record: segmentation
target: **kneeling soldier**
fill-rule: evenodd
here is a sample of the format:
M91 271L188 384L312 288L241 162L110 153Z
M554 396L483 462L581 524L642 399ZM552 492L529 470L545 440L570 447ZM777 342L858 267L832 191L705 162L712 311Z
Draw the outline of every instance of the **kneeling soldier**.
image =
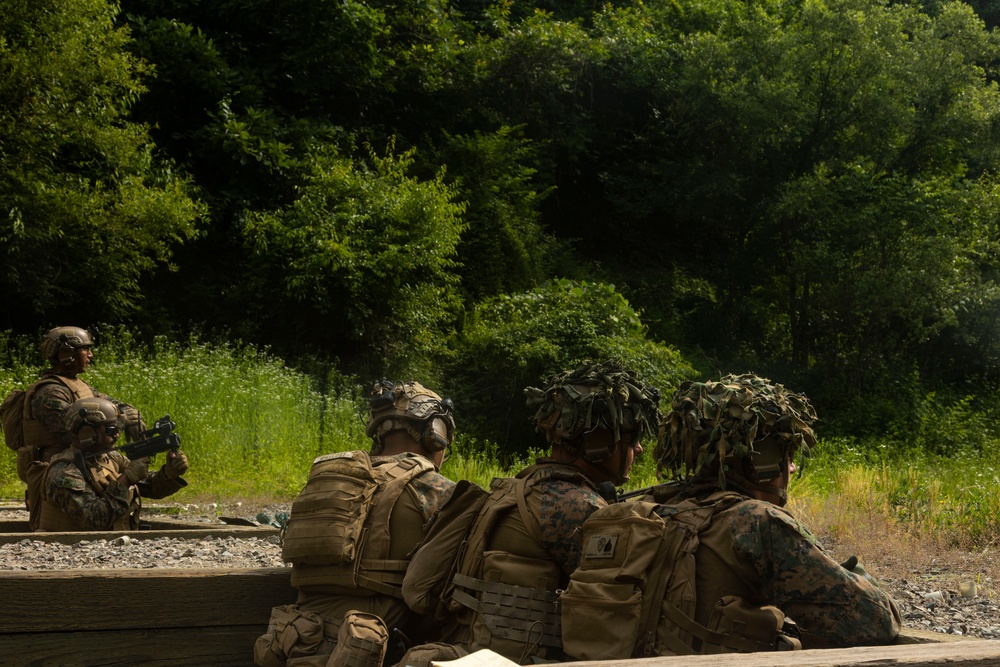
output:
M107 399L94 397L78 399L67 408L65 414L66 429L72 446L51 459L42 484L42 499L39 531L137 530L142 497L158 499L171 495L188 484L180 477L189 468L186 456L178 450L168 452L167 461L160 470L153 473L148 472L149 458L132 461L113 448L126 420L116 405Z

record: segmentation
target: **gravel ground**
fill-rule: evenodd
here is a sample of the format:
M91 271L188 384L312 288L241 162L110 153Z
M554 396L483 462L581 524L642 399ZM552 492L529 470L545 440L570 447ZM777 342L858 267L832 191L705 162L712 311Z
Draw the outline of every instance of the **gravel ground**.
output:
M162 538L147 539L123 537L112 540L95 540L69 545L42 542L27 535L22 541L0 546L0 570L47 570L77 568L110 569L114 568L281 567L280 546L277 536L263 538L216 538L194 539ZM882 578L881 585L890 591L901 607L905 627L990 639L1000 639L1000 603L992 581L984 581L980 572L964 573L950 565L941 567L923 567L915 569L904 578ZM288 507L245 508L238 506L223 508L212 506L183 506L173 508L171 517L193 521L216 522L218 516L235 516L256 521L259 511L269 516L288 511ZM0 508L0 520L26 520L26 512ZM878 573L878 566L867 564L869 570Z

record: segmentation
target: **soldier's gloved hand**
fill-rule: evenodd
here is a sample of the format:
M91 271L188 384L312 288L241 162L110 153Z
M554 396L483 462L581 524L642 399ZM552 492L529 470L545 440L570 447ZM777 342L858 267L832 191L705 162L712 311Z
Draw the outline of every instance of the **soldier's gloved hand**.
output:
M189 466L188 460L185 454L179 450L170 450L167 455L167 460L162 469L163 472L167 479L173 480L181 476L188 470Z
M851 556L843 562L839 564L845 569L853 572L858 563L858 559L857 556Z
M138 483L146 479L148 475L149 458L145 457L140 459L130 461L123 471L119 481L123 477L127 480L130 486Z
M120 412L119 421L119 427L126 435L130 442L138 440L142 434L146 430L146 426L137 409L125 403L117 403Z
M877 580L871 576L859 562L857 556L851 556L839 565L859 576L866 579L876 587L880 586Z

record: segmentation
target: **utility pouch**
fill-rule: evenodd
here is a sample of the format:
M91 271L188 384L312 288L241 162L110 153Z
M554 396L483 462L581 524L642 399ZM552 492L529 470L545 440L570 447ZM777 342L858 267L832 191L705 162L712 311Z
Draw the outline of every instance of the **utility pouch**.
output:
M260 667L283 667L289 658L313 655L319 647L323 639L324 622L321 616L314 612L302 611L295 604L273 607L266 633L257 639L254 646L254 664Z
M381 667L388 645L389 632L381 617L370 613L351 610L345 615L338 632L337 643L327 663L327 667Z
M801 649L797 628L791 620L786 618L781 610L773 606L752 607L741 598L736 596L723 596L716 604L708 623L708 629L722 636L722 641L716 645L706 643L701 653L718 653L777 650L797 650Z

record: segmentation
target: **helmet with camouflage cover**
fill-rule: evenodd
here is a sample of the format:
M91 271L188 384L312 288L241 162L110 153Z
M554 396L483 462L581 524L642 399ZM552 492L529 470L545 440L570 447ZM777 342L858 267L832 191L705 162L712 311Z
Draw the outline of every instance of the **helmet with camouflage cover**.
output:
M528 409L535 411L532 418L536 424L536 430L544 433L548 442L553 445L561 445L590 462L597 463L610 458L619 442L630 434L637 438L643 433L653 435L659 415L659 393L657 389L645 386L632 371L624 368L620 362L612 360L598 363L587 361L575 369L550 377L544 390L532 387L525 388ZM614 434L609 446L607 440L591 443L583 436L588 432L604 427Z
M780 476L788 477L790 460L798 452L805 454L817 443L811 425L818 418L806 395L789 391L782 385L752 374L726 375L717 382L683 382L674 395L670 409L660 424L655 456L658 475L716 484L723 489L730 485L746 492L761 491L777 496L783 505L786 497L784 489L768 484Z
M60 326L52 329L44 334L39 347L45 358L54 363L66 364L71 361L77 348L94 346L91 335L84 329L73 326Z
M122 416L117 406L113 402L103 398L92 397L78 399L67 408L65 414L65 424L67 431L73 435L78 441L77 447L84 451L95 451L97 447L97 439L98 429L103 426L107 435L115 437L119 431Z
M414 381L405 382L394 382L383 379L374 383L370 399L370 414L366 428L366 434L373 439L371 454L378 455L383 449L382 437L392 431L405 430L430 453L446 450L454 439L455 425L452 400L439 395Z

